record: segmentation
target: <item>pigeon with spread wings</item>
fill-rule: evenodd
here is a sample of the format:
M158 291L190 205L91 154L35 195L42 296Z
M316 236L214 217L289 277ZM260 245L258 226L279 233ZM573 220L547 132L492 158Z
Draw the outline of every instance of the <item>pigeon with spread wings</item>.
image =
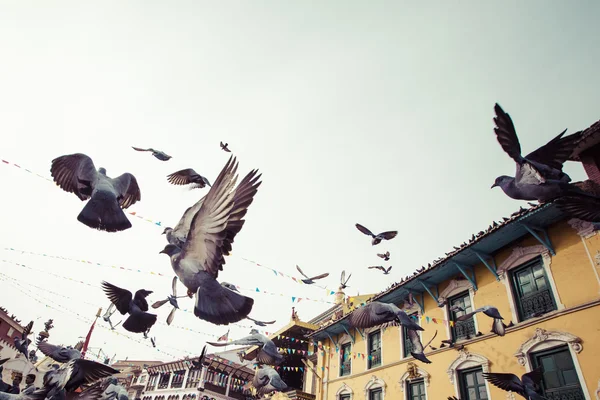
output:
M347 284L352 274L350 273L346 279L346 274L344 269L341 274L340 281L340 288L343 289L347 288L348 286Z
M177 286L178 278L179 277L175 276L172 281L172 295L169 295L166 299L158 301L152 304L152 308L156 309L159 308L168 302L170 303L173 308L172 309L167 318L167 325L170 325L173 321L176 310L179 309L177 299L181 297L188 297L184 296L177 297Z
M373 301L357 309L350 314L349 320L351 327L362 329L370 328L376 326L389 322L396 321L408 329L417 330L425 330L413 321L411 319L405 312L393 304Z
M523 374L520 380L515 374L509 373L483 373L484 378L495 386L505 391L509 392L509 391L517 393L528 400L548 400L538 393L536 389L540 383L543 375L542 368L538 366L538 368L530 372Z
M257 329L251 329L250 335L233 341L221 343L213 342L205 342L208 344L214 346L228 346L232 345L249 346L259 346L260 350L257 352L256 359L259 364L278 365L283 362L284 358L278 351L276 346L273 341L264 335L260 334Z
M221 149L226 152L231 152L229 148L228 147L228 143L226 143L224 144L221 140L220 145Z
M202 350L200 355L197 360L192 360L191 362L194 367L195 368L199 370L203 367L201 366L208 364L209 362L205 360L207 348L206 344Z
M65 363L71 360L80 359L81 357L81 352L77 349L70 346L65 347L53 345L45 341L39 341L37 344L38 349L45 355L60 363Z
M210 188L211 184L207 178L199 174L191 168L178 171L167 176L168 182L174 185L191 185L190 187L191 189L200 188L204 188L207 184Z
M383 259L385 260L383 261L389 261L390 257L390 253L391 252L387 251L384 253L378 253L377 256Z
M473 317L476 313L481 312L487 316L493 319L492 328L492 332L500 336L504 336L506 327L503 322L503 318L500 314L497 308L490 306L483 306L469 313L463 315L456 318L457 321L465 321ZM460 311L465 311L461 309Z
M152 148L144 149L132 146L133 149L137 151L144 152L151 152L153 156L159 160L163 161L167 161L172 158L170 155L168 155L162 151L153 149Z
M89 200L76 218L82 223L91 228L109 232L117 232L131 228L131 223L127 218L123 210L141 200L141 193L136 178L131 173L125 173L115 178L107 177L105 167L97 170L91 158L84 154L78 153L59 157L52 161L51 174L57 185L66 192L73 193L82 201Z
M123 315L130 314L123 324L123 328L130 332L137 333L142 333L146 334L155 323L157 319L157 315L148 313L149 308L146 297L153 292L142 289L138 290L133 297L131 292L104 281L102 287L110 301L114 304L119 312Z
M396 231L388 231L380 233L376 235L372 233L369 229L365 227L360 224L356 223L355 225L358 230L364 234L372 237L372 245L376 245L378 244L383 240L390 240L396 237L398 232Z
M324 278L330 275L328 274L330 273L326 273L311 277L307 276L300 268L297 264L296 266L297 270L299 271L301 275L305 277L305 279L301 279L303 283L308 284L312 284L316 283L313 281Z
M250 317L247 317L245 318L255 323L255 325L264 327L268 325L273 324L277 321L276 320L270 321L264 321L256 320Z
M225 256L230 254L233 241L245 223L244 217L260 185L258 170L253 170L244 177L238 187L234 189L237 178L237 160L232 156L224 167L193 217L183 247L169 244L160 252L169 255L174 272L188 289L188 294L196 295L194 313L199 318L218 325L225 325L242 320L248 316L254 303L253 299L222 286L216 280L225 263ZM189 208L185 214L192 213Z
M27 325L25 326L20 338L19 336L14 336L14 345L19 352L25 355L25 359L29 359L28 347L32 340L27 337L32 333L33 321L32 321Z
M386 269L385 267L381 266L371 266L367 268L370 269L376 269L381 270L385 275L389 274L392 268L392 266L390 266Z

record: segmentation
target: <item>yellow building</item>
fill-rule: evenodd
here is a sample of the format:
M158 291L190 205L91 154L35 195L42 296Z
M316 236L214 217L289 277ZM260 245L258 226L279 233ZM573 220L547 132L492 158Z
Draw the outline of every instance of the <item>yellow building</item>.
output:
M374 327L365 331L351 328L348 322L349 311L317 329L309 337L319 345L313 370L316 378L312 392L318 400L444 400L451 396L466 400L522 398L517 394L504 392L483 379L482 372L514 373L519 376L539 366L545 368L541 391L547 399L600 400L600 236L592 224L575 219L568 219L552 203L521 210L473 237L459 249L404 281L374 296L370 299L395 304L417 318L422 327L421 338L424 345L437 335L425 353L431 364L416 360L410 355L411 346L401 326ZM600 176L597 163L600 158L600 124L586 130L585 139L576 151L576 159L591 162L585 168L592 180L597 183ZM497 306L508 328L504 338L491 333L492 319L480 313L466 322L455 322L462 313L448 310L452 305L460 305L468 311L487 305ZM409 305L409 294L415 301Z

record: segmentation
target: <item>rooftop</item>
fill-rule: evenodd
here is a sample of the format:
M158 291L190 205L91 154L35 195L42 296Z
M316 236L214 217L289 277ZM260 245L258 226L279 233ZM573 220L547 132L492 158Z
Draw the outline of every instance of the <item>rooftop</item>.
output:
M599 143L600 143L600 119L582 132L582 136L580 140L572 154L569 160L574 161L581 161L580 154L589 148Z

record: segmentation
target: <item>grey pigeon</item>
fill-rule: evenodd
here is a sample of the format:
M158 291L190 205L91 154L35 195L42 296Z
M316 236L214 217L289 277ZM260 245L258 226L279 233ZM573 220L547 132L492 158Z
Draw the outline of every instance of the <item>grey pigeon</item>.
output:
M569 158L581 136L581 131L563 138L564 131L545 145L524 157L521 154L521 148L511 117L496 103L495 108L496 117L494 119L496 126L494 130L498 141L504 150L516 163L516 172L515 177L503 176L497 177L491 188L498 186L510 197L519 200L536 200L542 202L553 200L568 191L580 191L568 184L572 179L562 171L562 165Z
M382 254L380 253L378 253L377 256L385 260L385 261L389 261L390 257L390 253L389 251L385 251L387 252Z
M492 332L500 336L505 336L505 326L503 323L503 319L498 310L498 309L492 306L483 306L471 312L458 317L457 316L457 321L465 321L473 317L477 312L483 312L487 316L493 319L492 328ZM459 310L464 312L464 309Z
M79 350L75 349L70 346L65 347L53 345L45 341L40 341L42 342L38 342L38 348L44 355L49 357L56 361L61 363L65 363L69 361L81 358L81 353Z
M221 149L225 151L226 152L231 152L228 147L228 143L226 143L224 144L221 140L220 145Z
M348 287L348 285L347 284L352 274L348 274L350 275L346 278L345 274L345 270L343 270L341 274L340 283L341 290L342 289L344 289Z
M130 291L123 289L104 281L102 287L110 301L114 304L119 312L123 315L130 314L123 324L123 328L130 332L137 333L142 333L146 334L155 323L157 319L157 315L148 313L149 308L146 297L153 292L142 289L137 291L134 297Z
M430 345L433 340L437 335L437 329L433 336L428 343L424 347L421 341L419 335L416 331L411 329L407 329L408 336L410 341L412 345L412 349L411 354L414 358L422 362L428 364L432 362L426 358L424 354L424 350Z
M223 346L235 345L248 346L260 346L260 349L257 354L256 359L259 364L278 365L283 362L284 358L278 351L276 346L273 341L264 335L260 334L256 329L252 329L249 336L229 342L220 343L214 342L207 342L207 344L220 347Z
M383 240L390 240L396 237L398 232L396 231L388 231L380 233L376 235L372 233L369 229L365 227L360 224L356 223L355 225L358 230L364 234L372 237L372 245L376 245L378 244Z
M509 373L483 373L484 378L495 386L505 391L509 391L517 393L528 400L548 400L537 392L536 389L542 379L543 374L541 366L532 371L524 374L523 374L520 380L515 374Z
M152 149L152 148L145 149L134 147L132 146L133 149L137 151L144 152L152 152L152 155L156 158L162 161L167 161L172 158L171 156L159 150Z
M230 254L235 236L239 233L245 221L243 219L261 183L259 180L260 176L257 170L253 170L244 177L238 187L234 189L238 164L235 157L231 157L208 192L198 211L193 217L184 245L180 248L172 244L167 245L160 253L169 255L173 270L188 290L188 294L192 293L196 294L194 313L197 317L217 325L225 325L245 319L252 309L254 303L253 299L223 287L216 280L225 263L225 256Z
M113 325L111 319L110 319L116 310L115 305L111 303L102 318L103 318L104 321L109 323L111 330L114 330L122 321L116 324L118 325Z
M385 275L389 274L392 268L392 266L389 266L387 269L382 266L371 266L367 268L370 269L377 269L382 271Z
M388 322L397 321L403 326L410 330L425 330L414 322L411 319L405 312L393 304L373 301L357 309L350 314L349 321L351 326L355 328L364 329L380 325Z
M187 240L187 238L191 225L192 221L201 208L206 196L204 196L197 202L192 206L187 209L176 226L174 228L166 227L163 232L166 236L168 243L177 247L181 249L184 245Z
M271 393L275 391L282 391L286 390L288 386L281 378L275 369L267 366L263 366L255 369L255 374L252 383L261 397L267 394Z
M179 309L177 299L180 297L177 297L177 283L178 279L176 275L172 281L172 293L174 294L168 296L167 299L161 300L156 302L152 304L152 308L158 308L165 304L169 302L173 308L172 309L167 318L167 325L170 325L173 321L176 310ZM179 296L182 297L187 297L185 296Z
M16 348L20 353L24 354L26 359L29 359L28 345L32 342L28 337L32 332L31 332L33 325L33 320L26 326L25 326L20 338L17 336L14 337L14 344Z
M302 282L306 284L312 284L316 283L313 281L324 278L330 275L328 274L330 273L326 273L311 277L307 276L300 268L297 264L296 266L297 270L299 271L301 275L303 275L305 279L301 279Z
M197 369L201 369L201 367L207 363L205 360L207 348L206 344L203 348L198 360L192 360L192 365Z
M250 317L247 317L247 319L253 322L258 326L264 327L268 325L272 324L276 322L276 320L265 322L267 321L262 321L256 320Z
M207 186L205 185L211 186L211 185L207 178L199 174L194 170L190 168L178 171L167 176L169 183L176 185L185 185L192 184L191 189L198 188L203 188Z
M128 394L124 387L118 384L118 380L114 377L110 377L106 379L106 388L103 393L102 400L129 400Z
M79 153L57 157L52 161L51 174L58 186L67 192L73 193L82 201L89 200L77 217L78 221L92 228L110 232L124 231L132 226L122 209L126 209L141 199L141 193L135 177L129 173L125 173L115 178L111 178L106 175L106 169L102 168L96 169L91 158L84 154Z

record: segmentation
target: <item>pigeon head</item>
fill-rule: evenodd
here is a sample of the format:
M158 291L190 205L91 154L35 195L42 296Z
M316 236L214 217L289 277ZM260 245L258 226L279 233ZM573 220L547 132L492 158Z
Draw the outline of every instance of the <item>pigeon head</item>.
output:
M502 176L497 177L494 183L491 187L491 188L498 187L504 187L511 183L514 179L513 177L509 177L509 176L504 175Z
M173 228L169 227L165 227L165 228L162 234L166 234L171 231L173 231Z
M255 334L259 333L257 329L251 329L250 334L253 335L251 334Z
M169 244L165 246L165 248L158 254L166 254L169 256L176 254L181 251L177 246L170 244Z
M105 175L106 175L106 169L102 167L101 166L98 170L99 173Z

